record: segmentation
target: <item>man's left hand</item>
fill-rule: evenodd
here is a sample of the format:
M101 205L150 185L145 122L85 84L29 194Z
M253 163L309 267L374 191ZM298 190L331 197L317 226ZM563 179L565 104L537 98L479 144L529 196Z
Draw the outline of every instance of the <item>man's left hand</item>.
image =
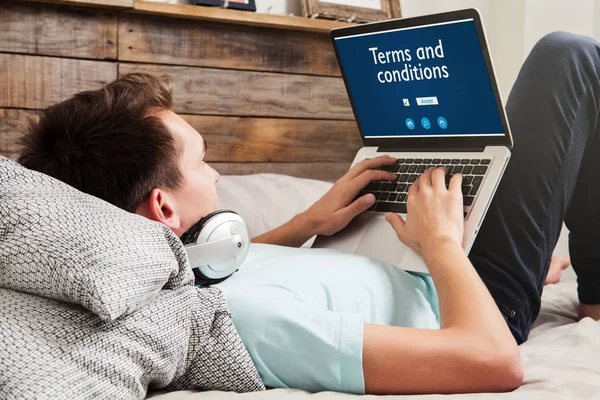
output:
M383 170L374 170L384 165L391 166L396 163L396 159L389 156L382 156L374 158L362 160L351 168L344 176L337 180L332 188L320 199L303 214L313 224L315 234L332 235L346 227L354 217L371 207L375 202L374 194L366 194L354 200L361 190L370 182L376 180L392 180L396 179L396 174Z

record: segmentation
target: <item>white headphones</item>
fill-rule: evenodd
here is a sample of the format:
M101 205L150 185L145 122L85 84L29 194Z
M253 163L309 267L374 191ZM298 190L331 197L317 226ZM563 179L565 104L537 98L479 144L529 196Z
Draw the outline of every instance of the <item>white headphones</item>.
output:
M203 218L182 235L181 239L183 243L196 279L196 283L204 286L218 283L223 281L236 272L246 257L250 244L250 237L244 221L238 214L233 211L224 209L213 212Z

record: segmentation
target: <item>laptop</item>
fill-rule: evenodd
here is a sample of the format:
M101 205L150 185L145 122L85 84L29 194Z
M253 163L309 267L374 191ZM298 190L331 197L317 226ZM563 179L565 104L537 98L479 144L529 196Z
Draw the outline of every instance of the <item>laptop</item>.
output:
M461 173L465 224L463 247L468 255L510 158L510 150L513 144L509 126L499 92L480 14L476 9L463 10L419 17L378 22L331 30L330 35L364 146L356 154L352 166L365 159L387 154L398 159L396 165L384 168L396 174L395 181L373 181L358 194L373 193L378 200L371 208L358 216L343 230L331 236L318 235L311 247L337 249L374 258L409 271L428 273L427 265L419 255L400 242L394 230L384 217L390 211L406 216L406 200L409 186L429 167L448 167L447 184L452 174Z

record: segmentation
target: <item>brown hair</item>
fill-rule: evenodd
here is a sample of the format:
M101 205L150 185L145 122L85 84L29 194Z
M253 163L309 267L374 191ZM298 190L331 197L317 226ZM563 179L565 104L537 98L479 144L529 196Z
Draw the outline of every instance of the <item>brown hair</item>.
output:
M31 120L20 143L23 147L18 162L27 168L39 171L58 179L82 191L100 198L133 213L155 187L176 188L182 184L183 178L178 167L179 147L168 127L153 112L172 107L172 79L168 76L157 77L149 74L136 73L123 76L99 90L80 92L70 99L44 109L38 121Z

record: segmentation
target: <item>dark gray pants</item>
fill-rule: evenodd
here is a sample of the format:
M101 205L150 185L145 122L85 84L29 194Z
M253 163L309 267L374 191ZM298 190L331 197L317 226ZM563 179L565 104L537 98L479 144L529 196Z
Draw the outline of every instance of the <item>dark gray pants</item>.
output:
M558 239L563 221L570 230L569 245L573 267L578 277L578 293L580 302L588 304L600 304L600 140L598 120L600 103L600 43L589 38L562 32L548 34L538 42L524 63L507 102L506 109L514 140L512 156L469 257L494 298L508 325L519 344L527 339L531 325L539 313L541 293L554 247Z

